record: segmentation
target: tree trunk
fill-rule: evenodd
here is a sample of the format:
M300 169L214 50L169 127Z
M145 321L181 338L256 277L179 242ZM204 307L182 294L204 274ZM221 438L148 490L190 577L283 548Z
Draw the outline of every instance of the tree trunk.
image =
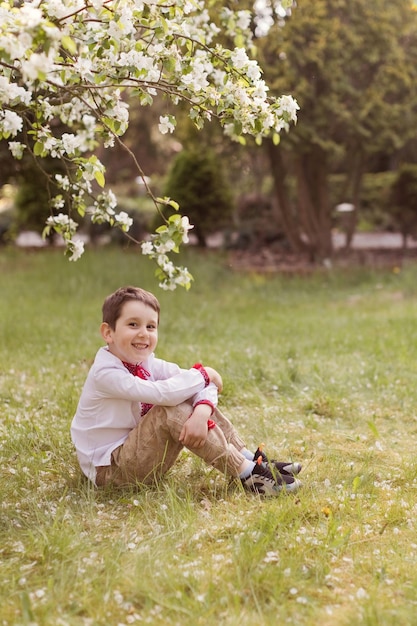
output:
M322 260L331 258L333 252L331 226L331 213L329 205L326 154L317 147L310 152L295 158L295 170L297 186L298 207L301 226L308 243L308 247L312 261Z
M197 224L195 224L192 232L195 236L197 240L197 246L203 248L207 248L207 239L205 234L202 228Z
M348 164L348 169L345 188L343 190L343 198L340 200L351 202L354 206L354 213L346 231L345 249L350 250L354 234L356 229L357 219L360 209L360 194L363 177L363 168L364 158L363 151L359 149L353 154L352 158Z
M275 204L278 216L283 228L285 236L291 249L295 253L300 253L306 250L306 246L302 239L296 214L293 208L288 194L287 183L287 172L283 157L283 152L280 146L275 146L271 140L266 140L267 152L270 164L271 172L274 184L275 197L276 201Z
M328 171L326 155L320 148L314 147L310 152L294 157L294 168L297 202L295 208L288 197L287 180L288 174L282 146L274 146L272 142L267 141L268 151L279 213L285 233L291 248L296 253L308 251L311 262L331 258L333 253L331 213L328 194Z

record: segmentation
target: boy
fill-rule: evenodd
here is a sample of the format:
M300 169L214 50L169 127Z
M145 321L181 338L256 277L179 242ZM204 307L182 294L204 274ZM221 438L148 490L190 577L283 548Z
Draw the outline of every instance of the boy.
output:
M231 423L217 408L218 392L222 391L222 378L215 369L197 364L187 371L177 365L157 358L153 354L157 345L160 308L157 297L141 288L125 287L119 289L105 299L103 306L103 320L99 330L107 346L99 349L86 380L71 427L71 433L82 471L97 486L113 485L118 486L156 481L168 471L184 446L223 473L239 479L246 490L265 495L278 495L281 491L294 492L301 484L294 476L302 469L299 463L279 463L268 459L259 448L255 454L249 452Z

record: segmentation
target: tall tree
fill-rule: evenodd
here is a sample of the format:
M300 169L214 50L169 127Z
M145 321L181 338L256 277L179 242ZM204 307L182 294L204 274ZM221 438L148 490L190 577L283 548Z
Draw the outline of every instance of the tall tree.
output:
M212 117L218 118L227 134L236 138L245 133L261 136L278 133L295 119L295 102L291 99L270 98L257 61L251 58L251 14L236 7L223 7L219 0L180 0L169 4L143 0L30 0L23 2L4 0L0 5L0 139L5 139L13 156L19 160L26 149L39 159L50 157L61 160L67 174L54 177L62 192L51 199L51 213L46 228L63 234L72 261L82 255L83 243L74 239L77 224L68 213L61 212L66 203L81 215L89 213L93 221L109 223L127 231L133 222L125 212L116 212L117 201L113 193L102 189L105 185L105 166L93 152L100 143L106 147L119 143L129 125L129 108L126 97L127 92L142 106L151 106L157 94L162 94L173 108L180 102L186 103L191 118L199 128ZM154 258L164 276L160 286L173 289L178 284L190 286L190 275L186 269L175 268L165 253L187 240L189 221L178 214L171 217L150 242L142 244L142 252ZM177 120L170 110L158 120L161 134L173 132ZM234 41L233 49L224 48L221 41L223 34ZM157 209L166 202L157 199L147 187ZM208 9L218 4L219 10L211 16ZM146 183L143 170L136 160L138 172Z
M297 127L277 145L266 142L281 218L291 245L296 252L307 249L313 259L326 258L332 255L331 228L332 224L328 185L330 172L341 171L346 172L346 187L343 199L357 205L362 178L372 153L398 151L415 132L417 121L417 13L412 10L410 0L372 0L300 0L285 24L274 24L267 37L260 40L261 58L267 80L274 90L289 90L300 104ZM290 198L288 187L289 175L296 180L296 198Z

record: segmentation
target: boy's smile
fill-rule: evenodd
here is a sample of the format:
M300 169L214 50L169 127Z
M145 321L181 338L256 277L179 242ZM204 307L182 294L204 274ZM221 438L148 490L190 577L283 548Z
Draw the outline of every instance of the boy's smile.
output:
M142 362L153 353L156 347L158 339L158 313L151 307L138 300L128 300L123 306L119 317L113 330L105 321L100 327L101 333L108 346L110 352L116 356L122 361L134 364Z

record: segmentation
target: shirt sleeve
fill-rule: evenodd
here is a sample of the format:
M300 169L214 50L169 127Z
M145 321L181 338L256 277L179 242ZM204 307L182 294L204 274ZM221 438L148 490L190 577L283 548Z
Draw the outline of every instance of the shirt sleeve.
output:
M127 400L160 405L173 406L193 397L205 388L205 379L197 369L182 370L168 378L161 380L144 380L131 374L128 370L103 366L95 372L96 391L103 397L119 398Z
M218 389L214 383L211 383L201 391L196 394L192 399L194 407L198 403L203 401L207 401L213 405L213 406L217 406L218 402Z
M177 364L159 359L154 357L149 364L149 369L151 373L151 377L155 379L166 379L180 372L190 371L180 368ZM215 384L210 382L208 385L206 380L206 386L200 391L193 396L186 399L191 399L194 407L198 402L207 401L214 406L217 406L218 402L218 390ZM194 366L195 371L200 371L199 369Z

